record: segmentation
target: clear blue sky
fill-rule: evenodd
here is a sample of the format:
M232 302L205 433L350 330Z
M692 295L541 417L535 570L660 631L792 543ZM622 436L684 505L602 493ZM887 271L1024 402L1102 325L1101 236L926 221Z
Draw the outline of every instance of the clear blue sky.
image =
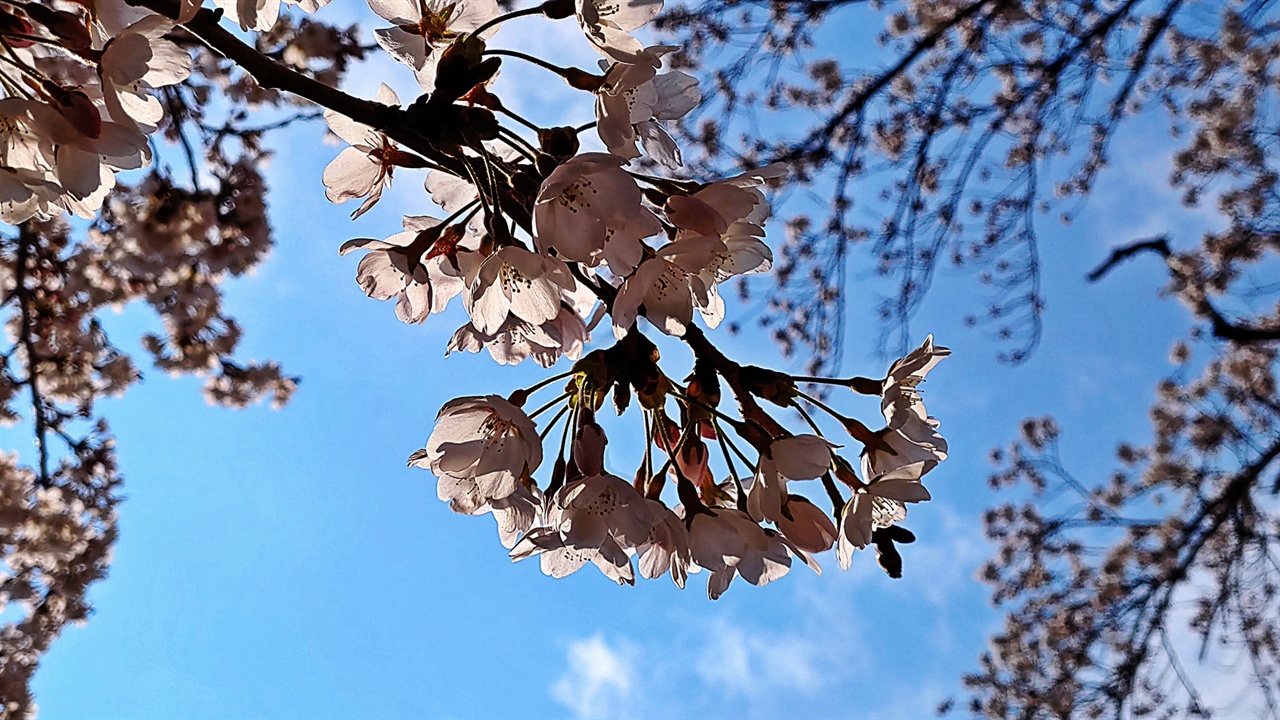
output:
M706 600L703 574L681 593L667 579L618 588L590 568L562 582L543 577L535 562L511 565L489 519L457 516L436 499L432 475L405 467L405 457L424 443L440 405L456 395L506 392L545 376L537 367L499 368L485 355L442 356L461 310L413 328L396 322L391 306L366 299L354 283L356 258L336 255L342 240L361 235L384 237L398 231L400 215L431 213L417 175L402 175L374 212L354 224L322 196L321 170L340 148L318 144L324 128L313 125L277 137L278 161L269 171L277 248L255 275L227 286L228 303L246 328L245 356L276 359L304 379L293 403L284 410L218 410L203 403L197 378L170 379L156 370L124 398L103 404L118 437L127 497L111 576L91 592L97 610L88 626L68 630L45 659L34 686L44 718L551 717L927 716L940 699L956 692L998 620L973 572L989 552L981 533L980 511L997 499L986 486L987 451L1010 440L1023 416L1053 412L1066 430L1064 449L1082 475L1106 472L1115 441L1148 437L1145 412L1186 314L1155 295L1162 278L1153 263L1134 262L1097 287L1082 278L1110 247L1168 225L1197 229L1204 216L1188 215L1165 189L1167 143L1153 125L1131 128L1116 146L1126 148L1073 227L1044 220L1048 329L1035 359L1018 369L995 364L996 345L960 321L980 300L971 279L946 273L914 330L953 348L955 354L930 376L925 395L951 445L952 457L930 476L934 502L912 509L909 524L921 541L905 550L906 578L890 581L866 553L845 573L827 552L821 578L802 568L762 590L737 582L718 603ZM590 118L590 106L577 97L567 119L560 86L528 68L508 67L500 80L524 115L547 122ZM581 65L595 60L573 26L533 37L534 22L503 29L499 44L541 51L568 47ZM856 307L845 371L882 375L870 309ZM414 95L410 74L387 61L350 88L371 97L375 81L391 76L403 99ZM731 356L777 366L772 347L751 334L723 340ZM129 346L155 319L134 307L108 320L117 340ZM337 0L338 14L355 14L364 3ZM610 447L628 453L624 435Z

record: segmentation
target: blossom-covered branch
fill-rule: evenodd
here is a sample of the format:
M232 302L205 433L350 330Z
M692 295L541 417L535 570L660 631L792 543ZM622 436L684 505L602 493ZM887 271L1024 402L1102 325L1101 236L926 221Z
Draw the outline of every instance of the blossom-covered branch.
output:
M504 14L492 0L371 0L377 44L404 67L423 92L406 103L386 84L369 100L337 89L344 70L367 51L357 34L299 19L325 2L265 0L140 0L100 0L49 7L0 0L1 218L21 228L10 249L17 346L8 356L26 371L9 388L29 390L39 459L34 473L13 465L4 478L17 516L44 508L79 529L75 549L31 556L24 523L6 538L5 602L34 600L29 618L50 619L34 639L30 623L7 626L6 648L26 645L27 655L7 651L0 678L23 688L37 658L64 622L84 617L83 588L104 573L113 533L116 479L103 423L81 439L73 434L98 396L120 392L139 377L131 362L109 343L93 315L102 306L141 298L160 313L167 333L143 339L160 369L207 374L210 400L241 406L268 392L285 401L296 383L273 364L243 365L231 359L241 331L220 309L219 282L253 267L270 245L259 162L262 133L320 110L331 133L346 144L319 178L331 203L357 202L354 219L379 203L401 169L427 170L424 192L440 211L406 217L386 239L359 237L340 243L339 254L360 253L355 280L368 297L394 301L396 316L406 323L434 322L456 297L467 315L445 352L487 352L497 363L567 367L530 387L450 400L411 463L435 473L439 497L458 513L493 516L513 560L537 556L544 572L560 578L590 563L619 584L668 574L682 588L690 573L707 571L709 597L717 599L737 576L759 586L784 576L796 559L818 571L814 555L832 549L843 568L870 545L891 577L902 576L907 505L931 499L921 480L949 453L918 388L949 351L927 339L876 379L803 377L734 362L698 324L714 330L729 313L720 285L773 268L773 252L766 240L771 191L792 180L787 167L771 163L727 177L677 177L684 155L669 127L703 98L694 75L663 66L676 47L643 45L633 34L661 12L661 0L554 0ZM569 84L595 111L596 123L579 128L540 125L507 107L497 73L503 62L527 62ZM597 72L498 47L505 23L573 20L602 59ZM607 435L598 415L609 398L617 414L639 414L641 461L625 480L606 456ZM865 423L838 410L841 401L805 395L800 383L822 383L881 398L881 415ZM681 338L693 352L693 366L673 370L649 335ZM170 140L190 182L181 186L153 149L153 132ZM227 94L234 120L210 123L204 106L214 91ZM247 109L263 103L288 113L247 126ZM73 242L66 211L91 221L86 239ZM74 612L58 610L67 578L77 578ZM135 187L117 181L116 173L149 168ZM593 128L603 151L583 151L581 135ZM67 445L56 470L48 445L55 435ZM9 710L17 716L32 710L23 689ZM722 402L722 381L736 408ZM609 343L592 342L601 326Z

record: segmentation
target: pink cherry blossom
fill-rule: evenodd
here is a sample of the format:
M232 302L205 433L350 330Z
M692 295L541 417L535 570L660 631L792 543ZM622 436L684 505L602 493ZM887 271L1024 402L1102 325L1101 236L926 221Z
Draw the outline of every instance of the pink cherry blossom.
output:
M787 511L774 521L782 535L803 551L814 553L826 551L835 545L838 534L836 526L829 515L806 498L796 495L790 495L785 505Z
M732 177L709 183L690 195L673 195L667 201L665 209L668 219L684 233L694 235L723 235L734 223L745 222L762 227L770 209L761 188L767 181L784 177L788 173L785 165L776 163Z

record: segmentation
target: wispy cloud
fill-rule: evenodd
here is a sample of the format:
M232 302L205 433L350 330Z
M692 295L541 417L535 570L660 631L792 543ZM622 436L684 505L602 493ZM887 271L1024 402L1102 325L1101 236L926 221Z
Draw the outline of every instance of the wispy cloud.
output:
M569 709L577 718L617 717L634 690L635 649L627 643L608 643L600 632L591 637L571 642L567 652L567 669L550 688L552 699Z
M818 643L813 636L792 633L774 634L755 632L748 634L740 626L721 621L709 630L702 654L696 665L697 676L708 686L752 700L772 695L780 691L793 692L811 692L823 686L827 679L821 671Z

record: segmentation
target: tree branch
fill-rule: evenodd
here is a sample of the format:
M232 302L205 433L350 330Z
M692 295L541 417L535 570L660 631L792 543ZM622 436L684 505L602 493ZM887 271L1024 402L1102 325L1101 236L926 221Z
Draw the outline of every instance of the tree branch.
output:
M1280 340L1280 328L1267 328L1231 322L1206 299L1199 299L1194 302L1197 311L1210 322L1212 334L1217 338L1243 344ZM1163 235L1141 240L1115 249L1106 260L1087 275L1089 282L1097 282L1118 265L1135 256L1147 252L1152 252L1163 258L1170 271L1177 278L1181 273L1173 262L1175 255L1169 244L1168 236Z

